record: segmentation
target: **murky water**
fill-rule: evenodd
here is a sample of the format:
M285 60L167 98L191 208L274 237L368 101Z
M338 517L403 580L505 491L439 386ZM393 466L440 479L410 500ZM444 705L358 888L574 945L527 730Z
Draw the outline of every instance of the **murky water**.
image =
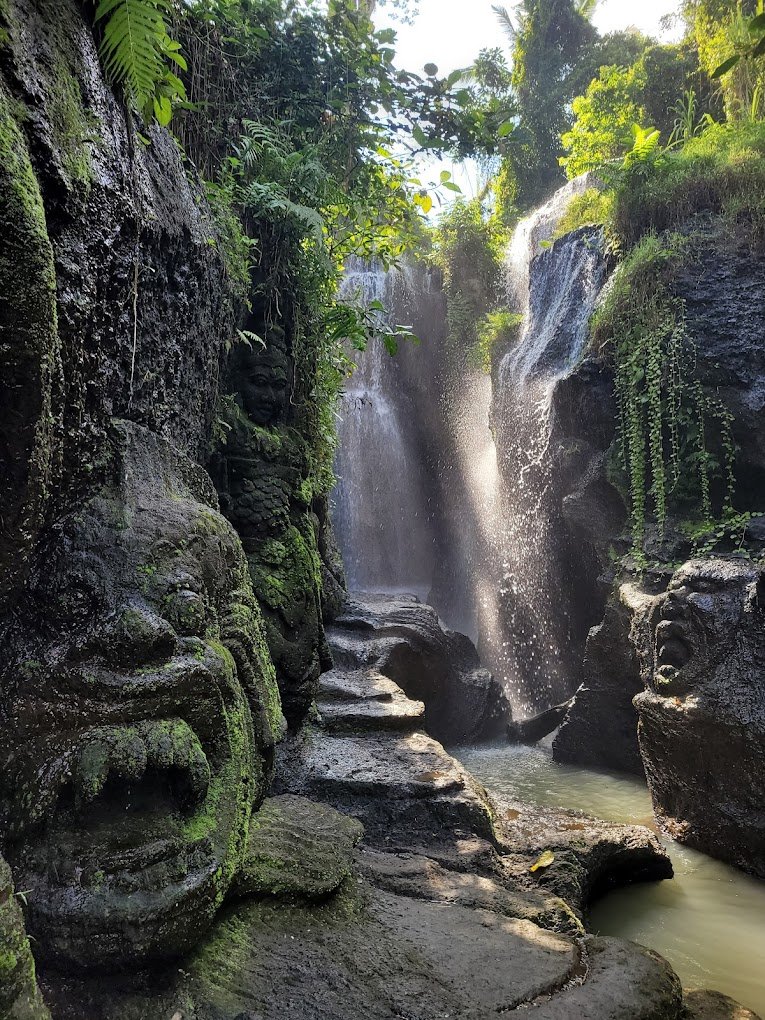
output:
M674 880L640 885L613 892L593 907L589 927L595 932L628 938L657 950L669 960L686 987L712 987L733 997L765 1017L765 884L677 843L668 846L675 870ZM544 748L492 746L460 749L454 752L488 789L539 804L573 808L612 821L653 825L650 798L644 784L630 777L559 765Z

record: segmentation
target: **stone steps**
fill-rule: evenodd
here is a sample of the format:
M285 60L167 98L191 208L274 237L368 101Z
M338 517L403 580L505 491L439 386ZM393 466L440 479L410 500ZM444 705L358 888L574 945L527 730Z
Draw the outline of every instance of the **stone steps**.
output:
M425 709L423 702L410 700L394 682L373 670L360 670L349 672L335 669L324 675L321 680L317 703L322 727L329 732L351 732L383 730L399 732L412 732L422 726Z

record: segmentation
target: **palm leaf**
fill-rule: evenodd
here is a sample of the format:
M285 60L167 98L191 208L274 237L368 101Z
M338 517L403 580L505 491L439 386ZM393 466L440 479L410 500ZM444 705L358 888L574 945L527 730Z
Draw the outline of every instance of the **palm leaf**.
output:
M599 4L599 0L577 0L576 7L578 13L588 20L591 20L595 13Z
M137 109L143 112L150 106L155 95L157 84L164 74L163 44L168 35L163 15L169 8L169 0L99 0L95 17L96 22L105 21L103 38L100 50L105 72L112 83L122 85Z
M515 43L517 34L517 29L514 23L511 15L506 7L501 5L492 5L492 9L499 21L503 29L513 44Z

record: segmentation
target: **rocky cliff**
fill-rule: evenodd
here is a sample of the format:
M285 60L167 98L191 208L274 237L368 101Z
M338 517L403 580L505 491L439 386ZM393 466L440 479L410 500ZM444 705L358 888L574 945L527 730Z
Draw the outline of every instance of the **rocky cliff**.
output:
M710 544L725 560L695 560L674 571L694 554L692 501L680 491L663 534L649 521L645 547L649 569L640 576L630 573L625 484L618 474L612 370L607 351L586 356L575 372L558 387L553 445L564 479L563 516L580 544L581 562L591 590L607 600L603 622L590 631L584 658L583 682L553 748L557 759L638 771L645 767L658 816L675 837L756 873L762 873L761 809L742 772L757 776L761 665L754 637L756 599L736 595L739 574L754 592L759 574L746 561L762 556L760 509L765 505L761 417L765 388L760 256L744 225L735 230L718 217L700 216L682 226L687 254L671 283L684 311L684 324L695 354L696 401L727 408L735 451L734 506L746 514L731 532L721 529ZM731 641L742 659L735 668L724 650ZM701 587L691 583L685 600L680 601L686 579L699 575ZM712 498L724 483L720 472L712 480ZM711 763L714 757L729 764L719 769ZM682 691L671 686L686 676Z

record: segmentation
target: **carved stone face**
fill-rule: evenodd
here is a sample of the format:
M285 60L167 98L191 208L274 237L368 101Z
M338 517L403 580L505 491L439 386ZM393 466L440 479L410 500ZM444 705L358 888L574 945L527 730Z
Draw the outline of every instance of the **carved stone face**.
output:
M757 573L748 563L719 559L690 561L675 573L664 596L658 599L652 622L654 630L654 683L658 693L668 695L687 693L705 678L711 676L730 648L749 598L753 597Z
M284 419L287 405L290 365L283 338L275 328L270 335L266 349L251 349L244 345L238 345L233 360L233 375L234 385L240 396L245 412L255 424L263 426L274 424Z
M119 430L115 480L62 526L31 590L5 637L0 678L0 806L8 832L7 852L19 888L29 890L29 923L40 953L79 965L116 966L174 955L189 948L215 914L240 863L252 804L264 796L268 755L281 722L278 697L242 548L230 524L210 504L212 488L204 473L146 430L126 425Z

